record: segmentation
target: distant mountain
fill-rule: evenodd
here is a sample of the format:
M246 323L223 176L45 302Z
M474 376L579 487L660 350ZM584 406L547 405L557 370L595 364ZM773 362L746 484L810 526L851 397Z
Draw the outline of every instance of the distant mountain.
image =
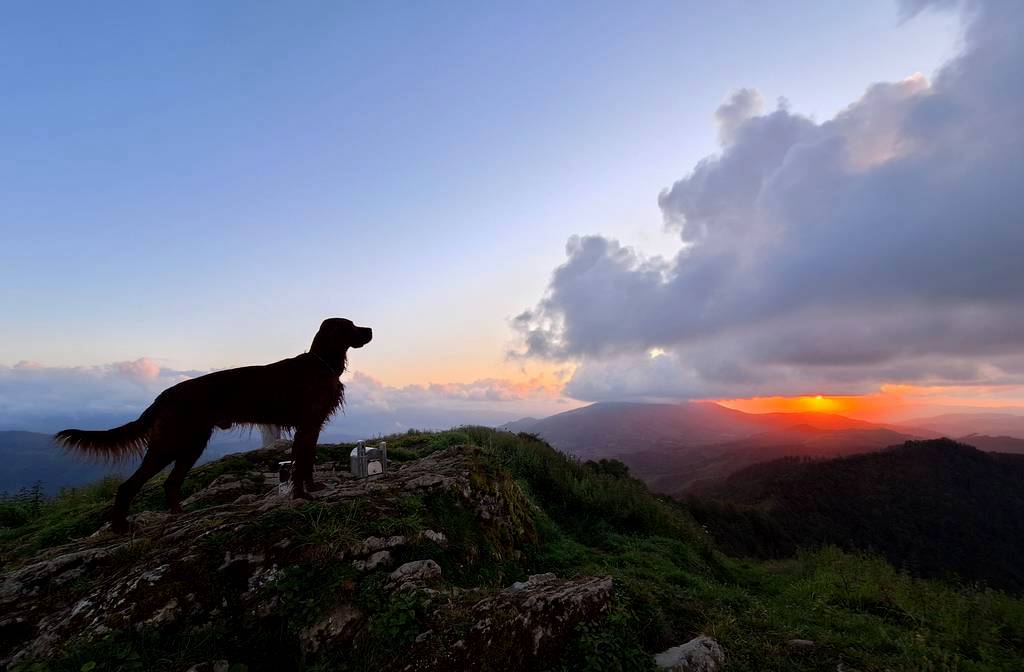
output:
M532 432L534 427L540 420L534 417L524 417L503 424L497 427L497 430L515 432Z
M710 480L719 479L752 464L789 455L831 457L875 450L919 436L896 431L892 425L882 425L837 415L814 413L783 413L749 414L706 401L677 404L600 403L530 422L526 419L507 424L507 429L536 433L560 450L586 460L613 458L623 461L635 475L657 491L670 494L679 494Z
M0 431L0 493L14 494L23 488L29 488L39 481L45 493L54 494L62 488L85 485L109 474L122 475L130 474L138 464L134 462L116 465L109 465L92 461L79 454L65 450L54 443L50 434L25 431ZM259 447L260 437L258 432L233 431L216 433L200 461L204 463L231 453L244 451Z
M919 575L936 576L950 571L968 579L983 580L995 586L1024 591L1024 567L1018 560L1024 553L1024 456L990 453L946 439L910 442L882 451L829 460L790 458L751 466L706 489L703 498L749 507L746 512L689 499L693 512L723 544L737 554L763 554L765 549L790 550L802 546L830 543L849 548L870 549L884 554L891 562ZM754 533L735 536L737 516L746 515Z
M79 456L68 453L54 443L51 435L24 431L1 431L0 436L0 463L4 464L0 472L0 492L15 493L20 489L29 487L40 481L45 491L52 495L62 487L87 484L111 473L125 473L126 467L118 468L90 462Z
M585 459L616 457L654 448L680 448L707 445L742 438L764 430L766 424L755 416L714 404L693 402L678 404L598 403L545 418L530 425L526 431L536 433L560 450Z
M961 437L973 434L996 435L1024 439L1024 415L1007 413L981 412L983 413L953 413L909 420L899 424L907 428L911 427L934 432L938 435L946 437Z
M993 452L1019 454L1024 454L1024 439L1005 436L992 436L980 434L973 434L961 437L957 441L970 445L987 452Z
M805 425L799 425L788 428L764 433L736 441L703 448L704 459L695 462L691 460L674 471L651 475L649 485L655 490L675 495L691 492L699 492L705 487L751 465L789 456L824 459L876 451L917 437L879 427L869 428L822 429ZM635 475L645 478L638 470ZM672 459L671 454L664 459Z

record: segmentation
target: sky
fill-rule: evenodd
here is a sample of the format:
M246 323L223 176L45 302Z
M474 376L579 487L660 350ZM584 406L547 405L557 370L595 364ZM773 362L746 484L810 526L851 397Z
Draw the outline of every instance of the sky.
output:
M1019 163L1020 54L1011 29L1022 17L1014 2L835 2L463 3L205 3L70 5L30 3L5 7L0 32L0 426L27 427L47 416L135 413L161 388L205 371L282 359L304 351L323 317L344 316L374 328L374 343L352 354L348 415L384 418L392 427L543 415L599 400L903 395L966 405L1019 404L1022 349L1015 320L1017 265L1006 259L1020 240Z

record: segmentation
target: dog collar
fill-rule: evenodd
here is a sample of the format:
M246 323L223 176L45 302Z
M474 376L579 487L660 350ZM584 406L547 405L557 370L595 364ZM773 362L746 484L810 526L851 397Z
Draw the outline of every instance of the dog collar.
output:
M338 376L340 376L342 372L335 369L328 361L318 354L314 352L310 352L306 354L312 355L320 361L333 373Z

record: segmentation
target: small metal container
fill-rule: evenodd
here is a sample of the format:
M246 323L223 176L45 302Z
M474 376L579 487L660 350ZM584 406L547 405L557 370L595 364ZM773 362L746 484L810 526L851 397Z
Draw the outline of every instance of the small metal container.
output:
M365 441L359 441L350 453L350 470L353 476L363 478L386 475L388 470L387 449L386 442L381 441L376 447L367 447Z
M292 469L292 461L279 461L279 483L278 488L279 492L284 493L288 492L291 479Z

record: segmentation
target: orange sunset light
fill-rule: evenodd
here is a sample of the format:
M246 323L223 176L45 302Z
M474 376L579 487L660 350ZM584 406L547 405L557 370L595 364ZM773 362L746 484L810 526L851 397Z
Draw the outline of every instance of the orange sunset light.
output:
M966 407L983 408L992 410L1009 409L1020 410L1024 405L1024 388L1016 386L999 389L975 386L925 386L885 384L877 392L861 395L830 396L822 395L757 397L713 400L723 406L750 413L793 412L810 412L836 414L871 421L887 421L902 417L910 417L940 413L949 408L954 409ZM991 396L998 392L1002 394L998 397Z
M856 410L864 399L860 397L846 396L831 397L831 396L816 395L812 396L782 397L761 397L742 399L716 400L721 405L748 413L795 412L810 412L836 414L845 414Z

